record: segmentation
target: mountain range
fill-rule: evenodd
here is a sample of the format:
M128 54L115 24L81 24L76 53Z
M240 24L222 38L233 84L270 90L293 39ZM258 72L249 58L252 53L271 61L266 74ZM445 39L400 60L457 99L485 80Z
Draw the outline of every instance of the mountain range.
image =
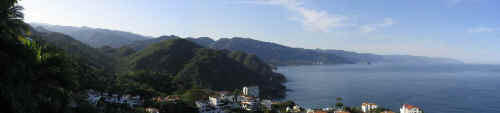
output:
M422 64L447 63L462 63L462 62L454 59L446 58L438 58L421 56L401 55L380 55L368 53L360 53L348 51L331 49L308 49L291 47L275 43L256 40L248 38L232 37L234 38L223 38L216 40L206 37L195 38L189 37L188 38L184 38L206 48L221 50L239 51L256 55L264 61L275 66L298 65L332 64L363 64L386 63L418 63ZM93 47L99 47L108 46L114 48L124 47L133 49L135 51L139 51L144 49L150 45L166 40L182 38L174 35L162 36L155 38L148 37L128 32L112 30L88 28L89 27L78 27L62 26L43 24L32 24L37 29L63 33L73 37L76 39Z
M31 23L32 26L39 31L50 31L62 33L72 37L76 39L93 47L98 48L104 46L110 46L115 48L120 47L124 45L132 43L133 41L151 39L152 37L145 36L129 32L113 30L85 27L62 26L58 25L54 25L39 23Z

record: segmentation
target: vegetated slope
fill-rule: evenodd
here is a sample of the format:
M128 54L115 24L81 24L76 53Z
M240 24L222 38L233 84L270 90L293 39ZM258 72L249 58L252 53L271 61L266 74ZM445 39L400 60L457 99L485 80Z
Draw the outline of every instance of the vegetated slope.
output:
M113 30L103 29L84 27L61 26L57 25L53 25L37 23L32 23L31 25L35 27L41 27L49 31L62 33L70 36L80 41L93 47L98 48L104 46L110 46L115 48L120 47L123 45L129 44L133 42L133 41L150 39L150 37L143 36L141 35L128 32Z
M207 37L202 37L198 38L185 38L188 40L194 42L207 48L211 48L221 50L240 51L253 54L264 60L263 61L270 64L279 66L288 65L303 65L326 64L335 64L372 63L413 63L420 64L443 63L463 63L460 61L448 58L437 58L421 56L399 55L380 55L368 53L358 53L344 50L326 49L312 49L294 48L274 43L255 40L247 38L223 38L215 41ZM181 37L173 36L159 38L140 41L137 41L131 44L127 45L135 50L141 50L150 45L165 40L179 38Z
M129 44L123 46L126 47L130 48L136 51L142 50L149 46L153 44L158 43L165 40L175 39L180 38L180 37L173 35L169 35L171 36L161 36L157 38L154 38L146 40L141 40L135 41Z
M199 45L207 48L211 47L212 44L215 43L215 40L212 39L208 37L200 37L198 38L186 38L186 39L191 41L194 42Z
M40 32L33 29L33 35L31 38L47 43L49 45L56 47L65 51L65 53L71 57L82 60L97 68L103 68L111 66L113 63L113 59L103 53L97 49L91 47L77 40L76 40L69 36L61 33L47 31L39 29L37 29L42 31L44 32Z
M274 97L275 98L284 97L285 92L285 88L282 84L285 80L283 75L273 72L271 68L254 56L243 53L232 53L229 51L223 51L205 48L185 39L173 39L160 42L152 45L143 50L140 51L129 56L131 69L136 70L145 70L164 73L169 73L165 75L173 75L174 81L180 90L187 90L193 88L207 88L217 90L234 90L249 85L257 85L261 87L263 96L270 98ZM232 56L240 56L240 60L236 60Z
M248 53L255 54L269 63L276 65L300 65L321 64L346 64L355 63L355 61L350 61L342 57L338 56L334 54L329 54L323 53L308 49L298 48L293 48L273 43L260 41L246 38L233 38L229 39L221 39L217 41L212 46L212 48L219 49L225 49L229 50L242 51Z

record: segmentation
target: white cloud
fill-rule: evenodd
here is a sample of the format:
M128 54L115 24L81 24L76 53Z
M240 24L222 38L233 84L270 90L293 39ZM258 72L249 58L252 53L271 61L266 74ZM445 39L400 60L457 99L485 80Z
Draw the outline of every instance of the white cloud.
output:
M468 30L468 32L473 33L478 33L493 32L498 31L498 28L484 27L475 27L477 28L472 28Z
M361 32L373 32L380 28L387 27L389 27L397 23L391 18L385 18L383 23L377 24L370 24L361 26L360 29Z
M318 10L304 7L303 4L305 3L298 1L300 0L258 0L252 3L255 4L262 4L277 5L286 8L291 11L295 12L299 14L298 17L294 17L293 20L296 20L301 22L305 28L307 30L312 31L327 32L331 29L333 28L337 28L349 25L346 21L349 19L347 16L337 15L331 14L326 11L322 10Z

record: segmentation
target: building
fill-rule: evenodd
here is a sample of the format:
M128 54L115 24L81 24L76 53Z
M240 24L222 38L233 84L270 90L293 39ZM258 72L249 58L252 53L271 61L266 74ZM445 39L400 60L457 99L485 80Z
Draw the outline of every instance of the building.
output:
M159 113L159 109L155 108L151 108L147 107L149 108L145 108L145 111L148 113Z
M419 107L412 105L407 104L403 104L402 108L400 108L400 113L422 113L422 111Z
M254 111L258 110L259 102L259 98L258 98L251 96L242 96L243 98L242 102L241 100L241 105L242 109L244 109L248 111Z
M259 97L259 87L257 86L246 86L244 87L243 88L243 95L250 96Z
M379 107L374 103L363 102L361 108L364 113L368 112L377 108Z
M203 101L196 101L195 104L198 109L198 112L201 113L224 113L223 109L216 108L209 104L209 102Z

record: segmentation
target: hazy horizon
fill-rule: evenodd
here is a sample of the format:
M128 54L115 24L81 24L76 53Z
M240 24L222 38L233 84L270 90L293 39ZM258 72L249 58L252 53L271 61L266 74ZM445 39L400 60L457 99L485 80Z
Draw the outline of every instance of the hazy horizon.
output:
M375 1L343 0L232 0L197 1L192 0L180 1L165 1L155 0L146 2L136 1L125 1L117 2L113 0L103 1L69 1L59 0L47 1L23 0L20 5L24 7L27 22L35 22L67 26L84 26L132 32L147 36L174 35L185 37L201 37L205 36L217 39L224 37L242 37L271 42L293 47L306 48L337 49L365 53L370 53L386 55L391 54L454 58L469 63L500 64L500 46L495 42L499 42L500 27L498 9L495 5L500 3L500 1L486 0L437 0L405 1L389 0L385 2Z

